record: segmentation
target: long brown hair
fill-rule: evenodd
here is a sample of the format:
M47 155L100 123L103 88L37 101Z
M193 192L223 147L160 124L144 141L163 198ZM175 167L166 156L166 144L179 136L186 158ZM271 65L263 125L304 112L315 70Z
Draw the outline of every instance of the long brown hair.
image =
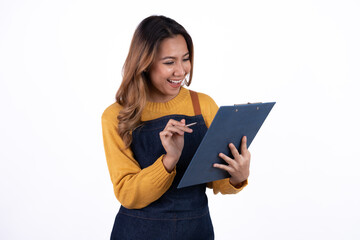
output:
M144 19L138 26L133 36L128 55L123 67L123 80L116 94L116 101L123 107L119 113L117 118L119 122L118 127L118 132L125 144L125 148L130 147L132 140L132 131L141 124L141 115L146 103L148 91L149 78L147 72L154 60L159 47L162 40L173 37L180 34L184 37L188 48L190 61L192 65L189 76L189 80L185 83L188 87L192 81L193 65L193 46L192 39L183 26L172 19L162 16L151 16Z

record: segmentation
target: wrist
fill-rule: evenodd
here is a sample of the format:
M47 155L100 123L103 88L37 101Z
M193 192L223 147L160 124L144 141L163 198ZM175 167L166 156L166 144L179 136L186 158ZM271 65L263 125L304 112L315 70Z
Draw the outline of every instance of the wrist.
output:
M166 153L163 157L162 161L164 166L167 171L167 172L171 173L174 169L176 165L178 159L175 158L177 157L170 156L167 154Z
M246 179L242 181L235 181L230 178L229 180L230 184L236 188L240 188L243 184L244 181L246 181Z

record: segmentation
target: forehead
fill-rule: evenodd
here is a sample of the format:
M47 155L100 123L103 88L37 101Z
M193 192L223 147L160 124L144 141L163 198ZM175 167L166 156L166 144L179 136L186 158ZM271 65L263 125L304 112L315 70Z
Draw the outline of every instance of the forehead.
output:
M157 55L161 58L166 56L181 57L187 53L188 53L188 50L186 42L183 36L181 35L176 35L175 37L167 38L163 40L160 44Z

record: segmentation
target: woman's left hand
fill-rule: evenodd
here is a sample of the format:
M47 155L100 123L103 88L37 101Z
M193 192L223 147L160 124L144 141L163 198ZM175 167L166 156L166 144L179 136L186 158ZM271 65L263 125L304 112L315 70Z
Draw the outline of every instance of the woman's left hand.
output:
M229 147L234 158L231 158L222 153L219 153L219 157L220 157L229 165L219 164L215 163L213 166L217 168L225 170L231 175L230 179L230 183L234 186L236 186L241 183L247 179L249 175L249 171L250 161L251 155L247 148L247 143L246 145L247 140L245 135L242 139L240 148L241 150L241 155L239 152L236 148L233 143L229 143Z

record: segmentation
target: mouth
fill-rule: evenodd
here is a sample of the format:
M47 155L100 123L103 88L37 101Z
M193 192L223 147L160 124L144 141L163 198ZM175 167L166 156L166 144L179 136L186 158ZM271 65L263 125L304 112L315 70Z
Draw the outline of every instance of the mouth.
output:
M174 80L168 79L166 80L171 84L169 85L173 88L179 88L183 83L185 79L178 80Z
M167 79L167 81L173 84L179 84L183 82L184 80L185 79L177 80L173 80Z

